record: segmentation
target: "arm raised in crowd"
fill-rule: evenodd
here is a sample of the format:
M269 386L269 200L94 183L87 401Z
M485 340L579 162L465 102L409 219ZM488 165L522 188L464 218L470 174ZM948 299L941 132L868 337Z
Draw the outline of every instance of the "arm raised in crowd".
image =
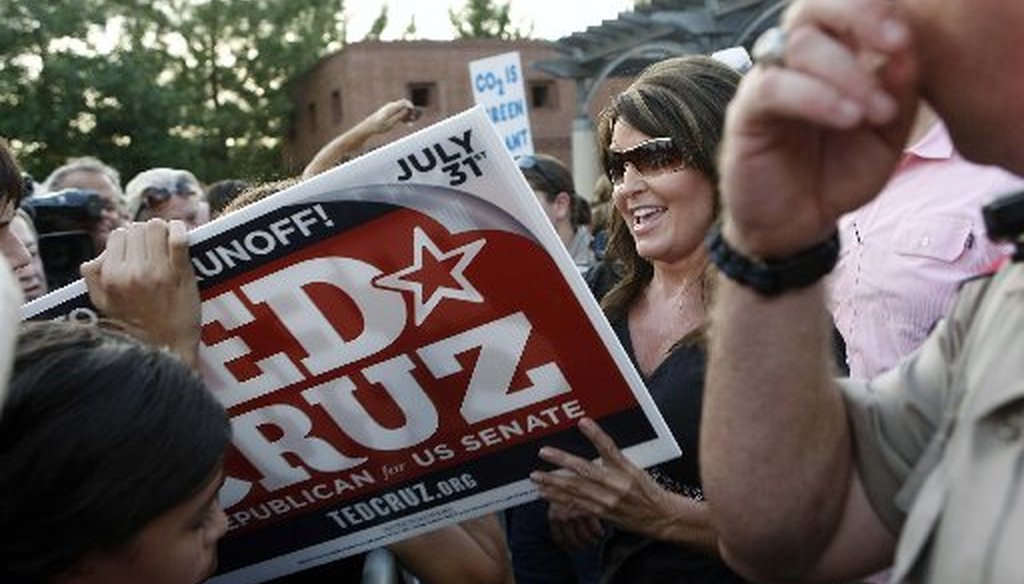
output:
M308 179L339 164L361 147L372 137L389 132L400 122L413 122L418 116L418 111L409 100L401 99L388 103L344 133L336 137L320 149L302 173L302 179Z
M490 514L430 532L390 545L389 549L397 556L400 562L424 584L506 584L512 582L511 568L503 531L496 515Z
M105 251L98 257L82 265L81 271L87 285L91 301L106 316L123 322L133 328L138 335L151 344L167 347L177 353L193 368L197 367L200 332L200 301L197 283L188 254L187 229L183 222L153 219L143 223L134 223L113 231L109 237Z
M844 401L832 377L829 322L821 283L768 298L721 275L712 321L711 350L701 438L701 464L705 490L725 558L736 568L755 579L789 581L834 578L885 564L895 542L867 501L853 465L853 450ZM871 200L884 184L899 158L913 120L916 102L916 69L910 32L893 3L885 0L806 0L792 4L784 20L787 38L783 66L757 66L744 80L728 114L721 167L725 239L743 255L763 259L787 258L830 238L840 215Z

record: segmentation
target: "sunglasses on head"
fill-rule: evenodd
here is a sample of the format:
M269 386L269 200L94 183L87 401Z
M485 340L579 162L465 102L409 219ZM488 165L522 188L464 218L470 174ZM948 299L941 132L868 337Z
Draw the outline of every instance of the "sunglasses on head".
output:
M147 207L151 208L159 205L168 200L171 196L176 195L187 198L198 194L196 187L188 177L182 176L177 180L172 189L165 186L151 186L144 189L142 195Z
M557 187L558 183L545 169L543 163L536 157L532 155L521 155L516 158L517 166L522 170L528 170L536 172L540 177L547 188L546 190L552 197L565 190Z
M618 186L623 182L627 164L631 165L642 178L649 179L664 173L682 170L687 167L687 160L675 145L673 139L669 137L657 137L642 142L632 147L620 151L608 150L605 157L605 166L608 177L613 185Z

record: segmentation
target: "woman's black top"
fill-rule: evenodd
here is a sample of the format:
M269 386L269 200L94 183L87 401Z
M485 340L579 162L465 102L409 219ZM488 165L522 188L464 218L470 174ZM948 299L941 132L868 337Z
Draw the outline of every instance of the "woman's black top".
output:
M705 351L699 343L691 343L674 349L645 381L647 389L681 448L681 457L651 467L648 471L663 488L697 500L704 500L699 476L698 445L706 359ZM607 542L604 553L603 582L638 584L654 583L719 584L743 583L742 579L731 571L721 560L697 550L616 529ZM639 370L626 320L612 322L612 326L634 365Z

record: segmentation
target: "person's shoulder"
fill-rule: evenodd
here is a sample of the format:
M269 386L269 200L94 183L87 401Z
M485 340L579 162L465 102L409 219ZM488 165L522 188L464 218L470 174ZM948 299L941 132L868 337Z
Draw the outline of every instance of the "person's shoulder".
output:
M1005 310L1024 311L1024 303L1020 303L1020 295L1016 292L1024 292L1024 262L1012 260L1009 256L995 263L982 273L961 282L956 301L949 315L951 321L966 330L983 314L993 315Z

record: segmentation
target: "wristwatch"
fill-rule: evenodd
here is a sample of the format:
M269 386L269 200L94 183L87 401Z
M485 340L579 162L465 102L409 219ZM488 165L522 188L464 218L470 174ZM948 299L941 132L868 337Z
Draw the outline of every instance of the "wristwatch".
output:
M824 241L788 257L759 260L745 256L730 245L723 237L720 224L716 224L712 228L706 240L706 244L711 260L725 276L736 282L752 289L761 295L769 297L776 296L788 290L804 288L813 284L829 273L837 263L840 247L838 230Z

